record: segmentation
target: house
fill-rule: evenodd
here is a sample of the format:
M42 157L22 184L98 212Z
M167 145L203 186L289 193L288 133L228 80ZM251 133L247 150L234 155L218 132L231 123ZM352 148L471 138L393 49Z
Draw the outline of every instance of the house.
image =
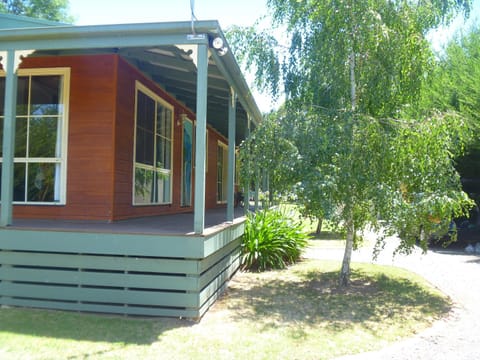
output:
M0 13L0 112L1 130L0 289L0 305L153 316L200 317L216 299L239 266L240 240L244 227L243 211L234 208L235 178L235 148L261 120L261 115L217 22L207 21L85 26L72 26Z

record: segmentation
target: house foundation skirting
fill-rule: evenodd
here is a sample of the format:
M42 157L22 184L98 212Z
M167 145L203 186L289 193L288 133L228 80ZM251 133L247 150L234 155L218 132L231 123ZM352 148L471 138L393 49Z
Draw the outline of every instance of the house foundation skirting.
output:
M57 231L41 231L6 229L0 231L0 305L132 315L200 318L216 300L240 265L240 237L243 232L243 222L226 228L207 237L197 236L164 236L160 235L80 233Z

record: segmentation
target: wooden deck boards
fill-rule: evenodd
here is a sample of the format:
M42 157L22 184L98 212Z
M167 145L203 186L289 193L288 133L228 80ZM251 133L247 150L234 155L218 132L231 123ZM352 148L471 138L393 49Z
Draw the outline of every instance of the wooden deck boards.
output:
M161 235L188 235L193 234L193 213L184 213L182 214L164 215L131 219L112 222L61 220L23 219L14 219L13 224L8 228L15 229L62 231L82 232L111 233ZM205 214L205 230L204 234L211 234L221 230L230 225L226 220L226 208L207 210ZM234 216L235 214L234 224L243 221L244 217L244 208L235 208Z

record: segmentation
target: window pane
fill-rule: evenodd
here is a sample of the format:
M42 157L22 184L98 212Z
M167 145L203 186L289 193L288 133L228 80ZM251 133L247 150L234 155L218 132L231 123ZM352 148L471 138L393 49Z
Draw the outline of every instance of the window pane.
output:
M171 141L169 140L165 140L164 142L165 146L164 157L165 155L164 162L164 168L170 170L171 168Z
M156 147L157 145L157 162L156 167L160 169L165 169L170 170L171 168L171 141L169 141L160 136L157 136Z
M163 138L157 135L156 140L156 167L159 168L164 168L165 164L165 156L164 151L165 153L164 147L165 147Z
M13 200L16 201L20 201L24 202L25 200L25 194L26 164L22 163L17 163L15 164L14 165L14 187Z
M154 129L155 113L155 102L150 98L146 95L139 91L137 93L137 127L142 128L153 133Z
M170 174L166 174L161 172L157 172L157 185L158 201L156 202L163 203L168 203L172 200L170 195L171 191L170 180Z
M29 77L28 77L22 76L24 77L18 77L17 88L17 104L16 115L27 115L28 113L29 86Z
M157 116L157 134L159 134L166 138L171 139L171 130L172 114L171 110L166 108L159 104L158 103Z
M16 118L15 135L15 157L19 157L24 158L26 157L27 137L27 125L28 121L27 118Z
M153 161L154 153L154 140L153 133L146 130L142 128L137 128L136 141L136 162L149 165L153 165L154 159Z
M149 165L154 165L154 129L155 109L155 105L154 101L138 90L137 95L137 108L136 141L136 162Z
M166 126L165 137L169 139L173 138L172 137L172 112L170 109L166 109L165 114L166 112Z
M135 170L135 185L134 204L148 204L152 203L153 194L154 178L153 180L154 175L153 171L140 168L136 167Z
M55 157L56 153L57 137L57 126L58 122L57 118L40 118L36 117L30 119L29 136L29 157Z
M5 77L0 77L0 116L3 116L4 114L4 108L5 90Z
M32 163L28 165L28 197L27 201L40 202L51 202L55 201L54 197L55 179L55 168L56 164L52 163Z
M159 134L165 136L166 129L165 127L166 119L165 112L165 108L159 104L158 103L157 116L157 134Z
M60 95L61 77L57 75L51 76L32 76L31 81L31 102L30 114L37 115L56 115L61 112L59 104L60 104Z

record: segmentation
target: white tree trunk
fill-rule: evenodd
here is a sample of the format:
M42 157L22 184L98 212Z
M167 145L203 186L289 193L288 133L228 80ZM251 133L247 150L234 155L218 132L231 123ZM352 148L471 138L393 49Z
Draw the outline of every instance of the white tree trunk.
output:
M356 91L355 70L355 54L352 49L352 51L349 56L350 77L351 98L351 104L353 113L356 109L356 105L357 100Z
M350 281L350 266L353 247L355 232L354 225L353 227L353 222L350 218L347 228L346 244L345 249L344 256L341 269L339 283L340 286L345 287L349 285Z

